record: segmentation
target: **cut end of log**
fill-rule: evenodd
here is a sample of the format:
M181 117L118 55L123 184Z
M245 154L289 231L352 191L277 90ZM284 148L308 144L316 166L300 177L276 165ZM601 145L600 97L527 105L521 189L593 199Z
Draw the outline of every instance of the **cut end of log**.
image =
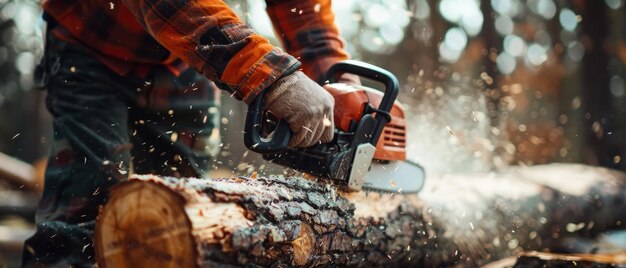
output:
M194 267L197 259L197 253L191 233L191 226L184 209L184 200L166 187L153 183L131 182L114 192L101 215L95 229L95 246L99 267Z
M223 253L232 251L230 240L233 231L250 227L254 224L245 216L245 212L238 204L214 202L208 196L200 194L197 189L184 187L185 183L180 180L171 181L148 175L134 175L129 181L117 185L112 189L110 198L98 218L95 230L94 241L99 267L195 267L204 265L204 257L199 250L202 246L217 246ZM305 227L301 233L302 245L297 252L310 255L313 247L310 227L307 232ZM210 183L210 181L194 180L199 183Z
M291 243L293 247L294 255L294 261L296 265L300 266L305 265L308 261L310 256L313 251L315 240L315 235L312 229L308 224L302 223L300 227L300 232L295 240Z

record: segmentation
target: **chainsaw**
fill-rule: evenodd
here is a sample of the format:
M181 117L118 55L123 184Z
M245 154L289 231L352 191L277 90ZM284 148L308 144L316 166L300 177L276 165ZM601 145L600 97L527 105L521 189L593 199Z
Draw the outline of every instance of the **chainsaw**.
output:
M320 143L307 148L289 148L288 144L292 133L286 121L277 118L263 108L265 92L261 92L249 105L245 126L244 142L247 148L262 155L265 160L322 178L328 179L350 191L371 190L387 192L415 193L421 190L425 179L425 173L422 167L406 160L406 122L404 118L404 107L396 100L399 90L398 81L395 76L388 71L376 66L357 61L349 60L336 63L327 72L326 81L331 82L324 87L335 99L334 115L335 128L333 141L326 143ZM363 86L349 85L336 82L339 76L345 73L351 73L384 84L384 92Z

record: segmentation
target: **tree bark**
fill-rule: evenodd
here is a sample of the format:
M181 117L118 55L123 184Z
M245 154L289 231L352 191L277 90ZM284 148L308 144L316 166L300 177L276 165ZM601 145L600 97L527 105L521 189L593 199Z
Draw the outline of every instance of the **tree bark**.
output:
M623 264L626 261L625 257L612 254L597 254L593 255L589 254L572 254L568 255L560 254L554 254L535 252L529 252L521 255L517 260L513 268L521 268L544 267L548 268L553 267L560 267L564 268L568 267L587 268L585 267L603 268L624 267L619 264Z
M552 243L568 236L592 236L607 229L620 228L626 221L626 175L615 171L575 165L551 165L514 169L498 174L468 175L449 175L430 178L424 190L418 195L408 195L369 193L344 193L331 186L299 178L276 177L217 179L210 180L162 178L147 175L137 176L113 188L109 202L100 213L95 230L95 246L99 267L189 267L268 266L276 267L307 266L405 267L462 265L476 266L531 250L549 249Z
M5 181L11 184L20 189L24 188L26 190L31 191L35 191L37 188L36 175L36 171L33 166L20 160L7 155L0 152L0 180Z

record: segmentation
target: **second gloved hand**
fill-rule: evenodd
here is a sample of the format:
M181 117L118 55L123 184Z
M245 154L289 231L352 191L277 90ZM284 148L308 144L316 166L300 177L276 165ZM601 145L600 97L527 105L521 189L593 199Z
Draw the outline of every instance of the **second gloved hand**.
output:
M265 100L265 108L275 115L287 121L293 134L289 143L289 147L309 147L320 141L323 143L329 142L333 139L334 124L333 120L334 98L324 89L300 71L296 71L278 80L267 89Z

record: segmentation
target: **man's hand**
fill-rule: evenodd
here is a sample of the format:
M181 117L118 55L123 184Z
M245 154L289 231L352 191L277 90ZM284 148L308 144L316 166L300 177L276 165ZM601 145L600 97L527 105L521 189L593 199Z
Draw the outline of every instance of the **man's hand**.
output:
M320 141L323 143L329 142L333 139L334 126L333 117L334 99L327 91L310 79L303 72L297 71L278 80L267 89L265 100L265 108L277 116L287 121L293 134L289 143L289 147L309 147Z

